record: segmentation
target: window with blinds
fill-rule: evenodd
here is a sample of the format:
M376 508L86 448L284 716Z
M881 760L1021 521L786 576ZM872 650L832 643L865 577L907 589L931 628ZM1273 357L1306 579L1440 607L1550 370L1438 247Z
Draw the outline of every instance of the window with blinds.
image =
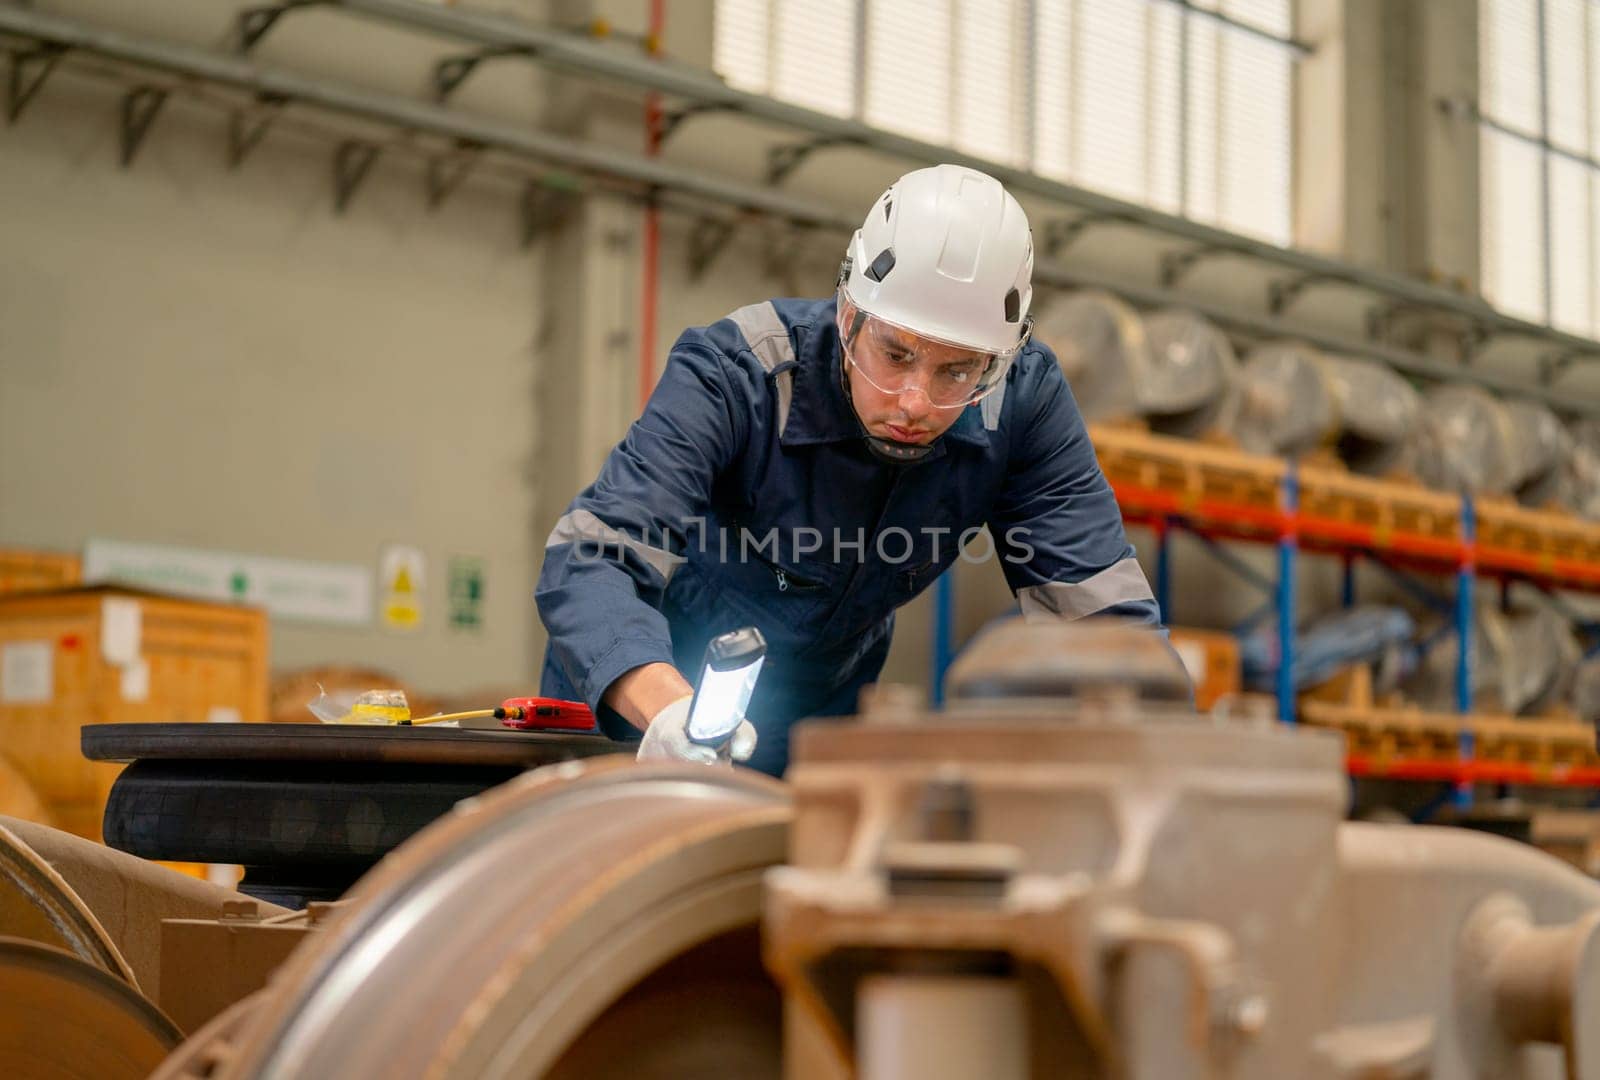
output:
M713 66L731 85L939 144L1278 243L1290 242L1292 82L1291 0L716 0Z
M1484 296L1507 312L1586 336L1600 337L1600 104L1600 0L1479 0L1481 271Z

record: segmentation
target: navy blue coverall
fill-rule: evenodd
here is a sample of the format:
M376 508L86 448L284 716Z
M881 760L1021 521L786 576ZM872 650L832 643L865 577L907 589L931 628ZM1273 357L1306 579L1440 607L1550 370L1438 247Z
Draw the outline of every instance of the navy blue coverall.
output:
M1159 613L1054 353L1038 342L1024 348L998 390L963 413L919 464L892 465L872 454L843 387L834 301L785 300L755 304L680 337L643 414L608 457L597 479L574 499L548 539L535 599L549 636L540 692L587 703L613 738L638 737L638 731L599 701L612 682L632 668L660 660L695 680L709 638L749 624L762 630L769 654L747 714L760 735L752 767L780 776L788 761L788 727L803 717L854 714L860 689L875 680L887 655L896 609L916 596L958 557L998 561L1027 618L1126 615L1156 626Z

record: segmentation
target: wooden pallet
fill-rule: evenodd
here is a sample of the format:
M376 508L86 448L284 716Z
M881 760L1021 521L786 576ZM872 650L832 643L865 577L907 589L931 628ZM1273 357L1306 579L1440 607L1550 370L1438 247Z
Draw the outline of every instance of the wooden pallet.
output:
M1277 512L1281 503L1281 482L1287 467L1281 459L1262 457L1227 447L1164 436L1119 426L1091 425L1090 431L1103 471L1114 488L1132 488L1172 495L1183 509L1197 509L1203 502L1214 501L1262 512Z
M1345 734L1348 754L1382 761L1396 759L1451 763L1460 759L1461 717L1401 709L1364 709L1303 700L1298 713L1300 722L1308 726L1339 730Z
M1525 765L1540 769L1600 767L1600 754L1596 754L1594 727L1579 721L1520 718L1480 714L1461 715L1433 713L1411 708L1364 708L1306 699L1301 702L1299 714L1303 724L1344 731L1349 755L1380 760L1402 759L1441 762L1460 760L1460 737L1465 731L1473 736L1473 755L1476 760L1509 765Z
M1282 484L1288 467L1283 459L1252 454L1228 447L1173 438L1117 426L1092 425L1090 429L1104 473L1115 489L1162 493L1173 498L1181 509L1193 509L1209 501L1261 513L1279 512L1283 503ZM1458 543L1462 537L1460 503L1456 497L1407 482L1354 475L1323 456L1299 469L1299 509L1304 518L1371 533L1365 541L1382 548L1398 533L1444 544Z
M1462 538L1461 502L1454 496L1402 481L1371 478L1321 464L1302 466L1299 477L1299 509L1303 516L1372 530L1374 546L1383 546L1398 533L1445 543L1459 543Z
M1477 541L1480 546L1510 551L1537 559L1548 566L1558 560L1600 564L1600 522L1590 521L1569 513L1524 507L1508 500L1484 499L1477 503Z

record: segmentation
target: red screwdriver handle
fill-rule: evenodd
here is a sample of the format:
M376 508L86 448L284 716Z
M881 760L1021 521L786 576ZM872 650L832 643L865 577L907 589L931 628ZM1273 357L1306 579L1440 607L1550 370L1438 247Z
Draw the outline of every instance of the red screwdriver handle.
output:
M596 730L595 716L584 703L544 697L516 697L506 699L494 713L504 726L521 730L561 730L591 732Z

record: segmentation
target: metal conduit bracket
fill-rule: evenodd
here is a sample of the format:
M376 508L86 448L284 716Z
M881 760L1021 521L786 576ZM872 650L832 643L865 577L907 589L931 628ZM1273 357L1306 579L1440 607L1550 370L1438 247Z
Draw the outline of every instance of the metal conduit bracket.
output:
M1306 274L1282 281L1274 281L1268 285L1268 310L1273 315L1281 315L1295 302L1306 289L1316 284L1332 283L1339 280L1322 274Z
M1496 335L1481 323L1473 322L1463 329L1459 336L1460 357L1463 365L1469 365L1473 363L1482 347Z
M787 279L808 239L808 230L799 226L784 227L781 223L776 223L776 227L763 254L763 267L767 276Z
M1538 381L1545 386L1551 386L1575 363L1584 357L1597 355L1578 349L1570 349L1543 355L1538 359Z
M850 136L820 136L800 142L780 145L768 150L767 184L779 185L815 151L829 147L858 144L858 140Z
M123 97L120 112L120 162L125 169L131 165L157 115L169 97L169 91L163 88L139 86L128 91Z
M381 147L375 144L353 140L347 140L340 143L334 155L335 212L342 215L381 152Z
M242 54L248 54L274 26L283 15L296 9L320 4L324 0L283 0L279 3L246 8L239 13L236 20L237 39L237 51Z
M716 112L728 112L737 111L734 106L722 103L697 103L664 113L660 122L659 137L663 143L677 130L682 123L696 116Z
M1042 231L1044 252L1051 257L1058 257L1079 240L1085 232L1094 227L1109 224L1133 224L1132 219L1125 215L1113 212L1087 212L1069 219L1058 219L1047 222Z
M525 184L519 204L519 210L521 229L519 246L526 251L539 236L547 232L568 214L577 200L576 192L554 187L535 179L529 179Z
M252 151L258 146L289 100L281 95L259 94L253 106L232 110L229 119L227 160L230 171L239 168Z
M466 140L457 140L451 152L427 158L425 175L427 203L428 210L437 210L451 194L455 192L470 173L480 159L485 148L482 144Z
M1162 256L1160 264L1160 277L1163 288L1172 289L1199 263L1206 260L1236 253L1235 249L1225 246L1207 245L1179 252L1171 252Z
M1408 310L1417 310L1415 305L1403 300L1393 300L1368 308L1365 319L1365 329L1367 338L1372 341L1381 341L1387 337L1397 315Z
M736 226L732 220L712 217L702 217L697 220L690 233L688 262L691 280L699 280L731 239Z
M433 74L434 94L435 100L441 102L447 100L483 61L510 56L532 57L535 53L532 48L507 46L482 49L471 53L445 58L436 63Z
M44 42L31 49L14 49L9 52L10 66L7 91L7 124L14 123L41 88L66 50L62 45Z

